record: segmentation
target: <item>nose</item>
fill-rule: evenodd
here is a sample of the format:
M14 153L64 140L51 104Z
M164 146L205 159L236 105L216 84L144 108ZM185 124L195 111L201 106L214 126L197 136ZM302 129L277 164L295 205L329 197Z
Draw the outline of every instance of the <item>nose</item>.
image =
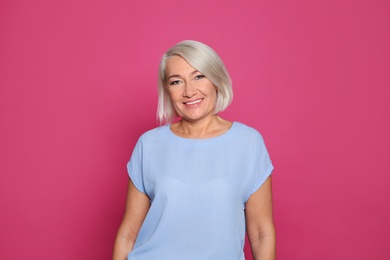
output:
M190 82L187 82L185 85L183 93L183 96L189 98L193 97L197 92L197 90L194 84Z

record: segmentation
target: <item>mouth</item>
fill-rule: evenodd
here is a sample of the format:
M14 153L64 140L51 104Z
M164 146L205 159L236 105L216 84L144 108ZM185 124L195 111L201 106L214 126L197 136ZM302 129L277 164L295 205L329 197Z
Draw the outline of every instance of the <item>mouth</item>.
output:
M202 100L203 102L203 98L201 99L199 99L186 102L183 102L183 104L188 105L195 105L201 102Z

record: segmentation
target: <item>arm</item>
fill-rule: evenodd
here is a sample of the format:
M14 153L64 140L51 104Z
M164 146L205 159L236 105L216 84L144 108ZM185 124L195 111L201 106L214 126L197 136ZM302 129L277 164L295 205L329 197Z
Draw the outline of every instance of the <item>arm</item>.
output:
M133 248L136 238L143 222L150 207L150 201L148 197L143 193L137 190L133 184L130 179L129 182L127 198L125 214L117 234L114 247L113 260L125 260L128 254Z
M256 260L275 260L275 232L272 213L272 194L271 175L257 191L252 194L246 203L246 211L247 232L252 251L253 259Z

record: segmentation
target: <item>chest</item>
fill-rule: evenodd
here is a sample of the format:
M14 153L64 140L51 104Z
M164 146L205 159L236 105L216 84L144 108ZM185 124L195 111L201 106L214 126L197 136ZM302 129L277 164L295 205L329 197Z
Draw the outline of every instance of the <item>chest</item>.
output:
M201 144L186 145L174 144L155 146L152 151L145 151L143 161L144 186L149 196L152 200L157 196L163 196L170 200L180 200L182 199L195 201L202 200L208 200L217 204L227 200L231 201L242 202L251 185L253 174L253 167L251 163L251 155L250 151L241 151L235 148L231 145L222 143L217 145L212 146Z

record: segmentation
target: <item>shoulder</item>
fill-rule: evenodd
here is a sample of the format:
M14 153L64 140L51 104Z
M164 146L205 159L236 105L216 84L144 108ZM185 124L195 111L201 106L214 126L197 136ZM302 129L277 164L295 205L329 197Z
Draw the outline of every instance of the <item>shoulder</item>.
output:
M143 133L139 138L138 142L153 142L156 140L160 140L168 135L170 130L169 129L169 125L163 125L165 126L160 126L149 130Z
M232 129L235 133L246 137L250 139L253 138L258 139L262 139L262 137L259 131L256 129L243 123L235 121Z

